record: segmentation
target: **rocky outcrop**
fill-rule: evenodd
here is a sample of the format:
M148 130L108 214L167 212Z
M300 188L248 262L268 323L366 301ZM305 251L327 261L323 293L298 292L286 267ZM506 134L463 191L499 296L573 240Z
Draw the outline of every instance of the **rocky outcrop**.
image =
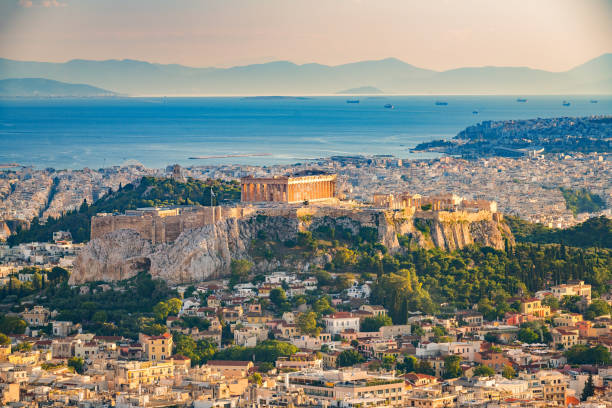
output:
M5 221L1 220L0 221L0 240L5 240L11 235L11 231L8 225Z
M504 237L513 242L511 231L504 223L490 216L471 218L458 214L441 216L428 214L415 214L408 216L402 212L375 210L333 211L327 210L319 212L315 211L267 215L262 213L242 218L227 218L206 226L183 231L174 242L154 245L134 231L124 229L111 232L93 240L82 250L75 262L75 267L70 279L73 284L99 280L111 281L129 278L144 270L148 271L154 276L174 284L200 281L228 275L232 259L249 258L252 240L262 237L279 242L294 241L299 231L314 231L322 227L347 230L356 235L364 228L392 252L401 249L397 235L409 236L422 246L453 250L475 243L500 249L504 249ZM268 259L257 262L254 270L263 272L280 268L287 269L307 270L313 264L322 265L329 261L329 253L310 259Z
M70 278L71 283L81 283L89 281L111 281L127 279L144 270L150 270L150 256L153 252L153 248L149 241L142 239L138 233L132 230L122 229L110 233L101 238L90 241L80 253L75 261L75 266Z

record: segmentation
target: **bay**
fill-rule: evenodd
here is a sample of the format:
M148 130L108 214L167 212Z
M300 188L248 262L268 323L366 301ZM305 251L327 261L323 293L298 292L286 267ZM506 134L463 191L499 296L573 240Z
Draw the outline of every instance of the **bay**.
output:
M527 96L527 103L516 102L517 96L410 96L354 97L359 103L346 103L347 97L335 96L315 97L201 98L0 99L0 164L13 162L38 168L96 168L135 162L157 168L176 163L186 166L229 164L245 164L256 165L287 164L336 155L391 155L407 159L435 157L432 153L412 154L408 150L421 142L452 137L466 127L485 120L505 120L544 117L606 115L612 114L612 96ZM192 160L188 158L209 156L214 158ZM446 106L435 105L436 101L448 102ZM564 100L570 101L570 106L562 106ZM393 109L385 108L386 103L393 105Z

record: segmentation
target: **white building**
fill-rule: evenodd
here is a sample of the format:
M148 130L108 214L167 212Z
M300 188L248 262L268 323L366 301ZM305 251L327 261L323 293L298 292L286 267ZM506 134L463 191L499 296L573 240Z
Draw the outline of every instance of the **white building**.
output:
M322 319L325 325L325 331L333 335L338 334L346 330L353 330L356 332L358 332L360 328L360 323L359 318L351 313L347 312L338 312L333 314Z

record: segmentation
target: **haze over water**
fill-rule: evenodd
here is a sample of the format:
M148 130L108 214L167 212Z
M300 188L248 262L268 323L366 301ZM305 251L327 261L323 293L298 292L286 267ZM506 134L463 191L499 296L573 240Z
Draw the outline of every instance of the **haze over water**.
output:
M0 99L0 163L15 162L40 168L96 168L122 164L129 160L135 160L149 167L163 167L172 163L188 166L233 163L263 165L293 163L332 155L389 154L403 158L431 158L433 154L410 154L408 149L424 141L452 137L467 126L486 120L526 119L539 117L582 116L612 114L612 96L528 96L528 103L518 103L515 96L412 96L350 97L361 100L359 104L346 104L347 97L332 96L306 98L140 98L94 99ZM269 156L233 157L198 160L189 160L195 156L214 156L269 153ZM435 101L447 101L449 106L436 106ZM563 99L572 102L570 107L562 106ZM394 109L383 108L385 104L394 104ZM594 98L599 103L589 103Z

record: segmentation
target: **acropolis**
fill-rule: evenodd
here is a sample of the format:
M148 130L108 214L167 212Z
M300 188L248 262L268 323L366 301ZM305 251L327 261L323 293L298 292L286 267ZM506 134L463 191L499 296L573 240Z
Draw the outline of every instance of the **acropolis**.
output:
M302 174L298 174L291 176L276 176L265 178L255 178L251 176L241 178L241 183L242 187L241 198L241 202L266 202L295 203L326 200L334 198L336 191L336 175L319 172L314 174L310 173Z

